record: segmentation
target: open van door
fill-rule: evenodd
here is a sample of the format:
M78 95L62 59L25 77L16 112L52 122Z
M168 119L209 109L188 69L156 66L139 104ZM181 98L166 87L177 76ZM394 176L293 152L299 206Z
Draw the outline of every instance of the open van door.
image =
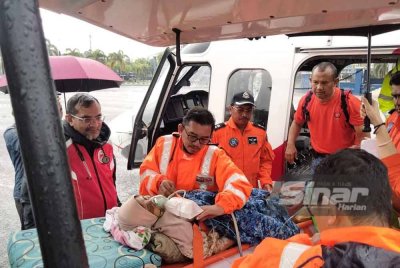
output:
M175 56L169 48L167 48L164 53L145 97L136 117L133 129L132 139L128 159L128 164L127 166L128 170L139 167L147 153L148 150L151 146L155 137L155 132L161 119L161 114L157 112L162 108L167 100L168 93L173 83L174 77L178 68Z

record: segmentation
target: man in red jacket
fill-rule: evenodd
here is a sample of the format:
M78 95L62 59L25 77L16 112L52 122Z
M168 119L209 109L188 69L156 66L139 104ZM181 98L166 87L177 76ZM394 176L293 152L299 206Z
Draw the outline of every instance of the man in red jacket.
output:
M110 135L110 130L107 125L103 122L104 117L101 112L101 107L99 101L92 96L86 93L78 93L71 97L67 102L65 121L63 125L70 168L75 197L79 218L82 219L101 217L105 215L106 210L119 205L115 184L116 177L115 176L116 169L112 145L107 142Z

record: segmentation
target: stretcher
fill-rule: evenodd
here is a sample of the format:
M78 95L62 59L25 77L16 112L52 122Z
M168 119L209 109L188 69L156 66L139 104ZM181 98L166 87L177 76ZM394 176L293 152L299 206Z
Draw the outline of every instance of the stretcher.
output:
M115 241L109 233L105 232L103 228L104 218L95 218L81 221L86 250L90 267L144 267L145 264L153 264L158 267L168 268L213 267L229 267L235 259L240 257L238 247L234 247L207 258L202 261L195 261L192 263L184 263L169 265L162 265L162 260L160 256L150 251L145 249L137 251L122 245ZM7 246L9 262L11 268L18 267L22 268L43 267L39 242L36 229L15 232L10 235ZM312 235L312 222L310 220L297 224L303 232ZM245 244L242 247L244 255L251 253L255 248ZM197 246L201 247L202 242Z
M105 232L103 228L104 218L96 218L81 221L86 250L90 267L140 267L144 267L145 264L153 264L158 267L161 267L161 257L151 251L143 249L139 251L133 250L116 242L109 233ZM43 267L43 265L38 237L36 229L15 232L10 235L7 246L9 262L11 268L18 267L22 268Z

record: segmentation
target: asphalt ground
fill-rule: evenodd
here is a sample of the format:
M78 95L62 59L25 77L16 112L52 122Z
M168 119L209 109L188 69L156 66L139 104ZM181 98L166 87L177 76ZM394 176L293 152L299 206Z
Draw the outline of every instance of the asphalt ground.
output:
M14 170L6 148L3 136L5 129L14 123L14 119L12 115L12 109L9 96L0 92L0 199L1 197L0 207L0 267L9 267L7 251L7 243L9 235L13 232L20 230L20 224L14 202L13 194L14 180ZM147 89L147 86L126 86L119 88L102 90L91 92L99 101L102 107L102 112L106 117L105 122L108 123L119 114L132 108L136 109L140 106ZM130 195L137 193L138 187L138 171L129 171L126 169L127 161L116 149L115 153L117 161L117 190L121 202L125 201ZM67 99L75 93L66 93L66 99ZM64 111L64 103L63 94L61 97Z

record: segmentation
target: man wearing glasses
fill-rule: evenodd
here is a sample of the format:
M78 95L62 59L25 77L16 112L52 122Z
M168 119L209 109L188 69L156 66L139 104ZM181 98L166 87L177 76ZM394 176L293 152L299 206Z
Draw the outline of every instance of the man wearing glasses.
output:
M392 76L389 83L391 87L391 92L393 99L394 104L395 106L394 110L392 110L390 115L386 123L387 129L392 140L395 145L398 152L400 152L400 121L399 117L400 109L400 72L395 72Z
M250 122L255 105L253 96L248 91L235 94L232 100L229 110L231 117L226 123L217 124L212 140L225 150L232 160L244 173L251 184L256 188L260 187L268 191L272 191L272 181L271 177L272 163L274 156L272 148L268 141L265 128L260 125Z
M66 139L67 153L71 170L71 174L78 214L80 219L86 219L90 218L101 217L105 215L106 210L118 205L118 199L115 185L116 175L115 161L112 146L107 142L110 135L110 128L103 122L104 118L101 112L101 107L99 101L94 97L86 93L78 93L71 97L67 102L65 121L63 125Z
M167 197L176 190L191 190L198 189L219 192L216 196L214 205L206 206L202 207L203 211L196 219L203 220L225 214L231 213L235 210L242 208L250 195L252 187L247 180L243 173L231 160L224 151L213 145L209 145L210 139L214 128L215 120L213 116L208 110L201 107L196 107L189 110L182 123L178 125L178 133L160 137L152 149L144 160L140 168L140 186L139 191L141 195L154 195L161 194Z

